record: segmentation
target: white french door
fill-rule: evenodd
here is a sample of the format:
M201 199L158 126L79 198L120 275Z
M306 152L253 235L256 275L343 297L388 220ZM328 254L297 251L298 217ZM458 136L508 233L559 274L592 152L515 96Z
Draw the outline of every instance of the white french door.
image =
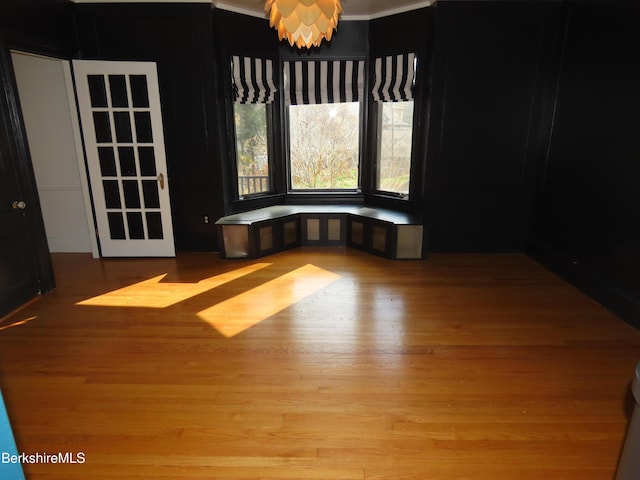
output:
M102 256L113 257L175 256L162 121L156 64L151 62L81 61L74 60L73 65L78 103L99 240Z

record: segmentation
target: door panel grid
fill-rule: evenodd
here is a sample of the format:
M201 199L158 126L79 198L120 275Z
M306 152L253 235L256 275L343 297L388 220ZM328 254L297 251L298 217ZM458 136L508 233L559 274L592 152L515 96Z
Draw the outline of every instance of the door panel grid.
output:
M135 62L81 62L74 62L77 79L78 101L84 128L88 162L101 246L104 256L171 256L175 254L166 177L166 166L155 64Z

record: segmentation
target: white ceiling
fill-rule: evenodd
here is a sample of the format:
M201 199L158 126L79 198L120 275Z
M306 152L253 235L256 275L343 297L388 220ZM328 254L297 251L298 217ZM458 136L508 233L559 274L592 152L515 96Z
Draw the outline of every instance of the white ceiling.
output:
M341 16L342 20L367 20L378 17L400 13L428 6L435 2L428 0L341 0L341 4L344 12ZM224 9L266 18L264 11L265 0L213 0L213 4L218 8Z
M340 19L345 20L366 20L408 11L428 6L436 2L433 0L341 0L342 7L344 12ZM213 3L214 7L250 15L265 18L264 8L265 0L135 0L138 3ZM78 3L128 3L134 0L72 0Z

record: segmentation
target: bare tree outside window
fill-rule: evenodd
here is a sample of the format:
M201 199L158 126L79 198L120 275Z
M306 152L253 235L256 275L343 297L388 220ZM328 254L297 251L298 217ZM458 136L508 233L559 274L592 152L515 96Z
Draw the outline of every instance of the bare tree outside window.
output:
M252 194L265 192L269 191L269 169L267 139L267 121L265 104L234 104L234 117L236 138L238 189L240 197Z
M380 134L378 146L377 190L396 193L408 196L410 175L413 113L413 101L406 102L386 102L380 104L381 115L379 129Z
M289 111L291 183L292 189L356 189L358 184L359 136L360 110L359 102L307 105L290 105Z

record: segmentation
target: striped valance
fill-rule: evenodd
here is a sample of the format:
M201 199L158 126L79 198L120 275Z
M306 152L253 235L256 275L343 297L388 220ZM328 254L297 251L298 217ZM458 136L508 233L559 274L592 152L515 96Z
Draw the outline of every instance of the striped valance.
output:
M236 103L244 104L271 103L274 99L276 91L273 75L273 60L247 57L232 56L232 71L233 79L234 99Z
M284 89L285 101L286 105L352 102L359 101L362 96L364 84L364 61L337 60L335 61L300 61L284 62Z
M413 89L415 74L415 53L397 55L381 57L375 59L374 75L374 84L372 90L372 94L375 101L380 102L396 102L413 100Z

